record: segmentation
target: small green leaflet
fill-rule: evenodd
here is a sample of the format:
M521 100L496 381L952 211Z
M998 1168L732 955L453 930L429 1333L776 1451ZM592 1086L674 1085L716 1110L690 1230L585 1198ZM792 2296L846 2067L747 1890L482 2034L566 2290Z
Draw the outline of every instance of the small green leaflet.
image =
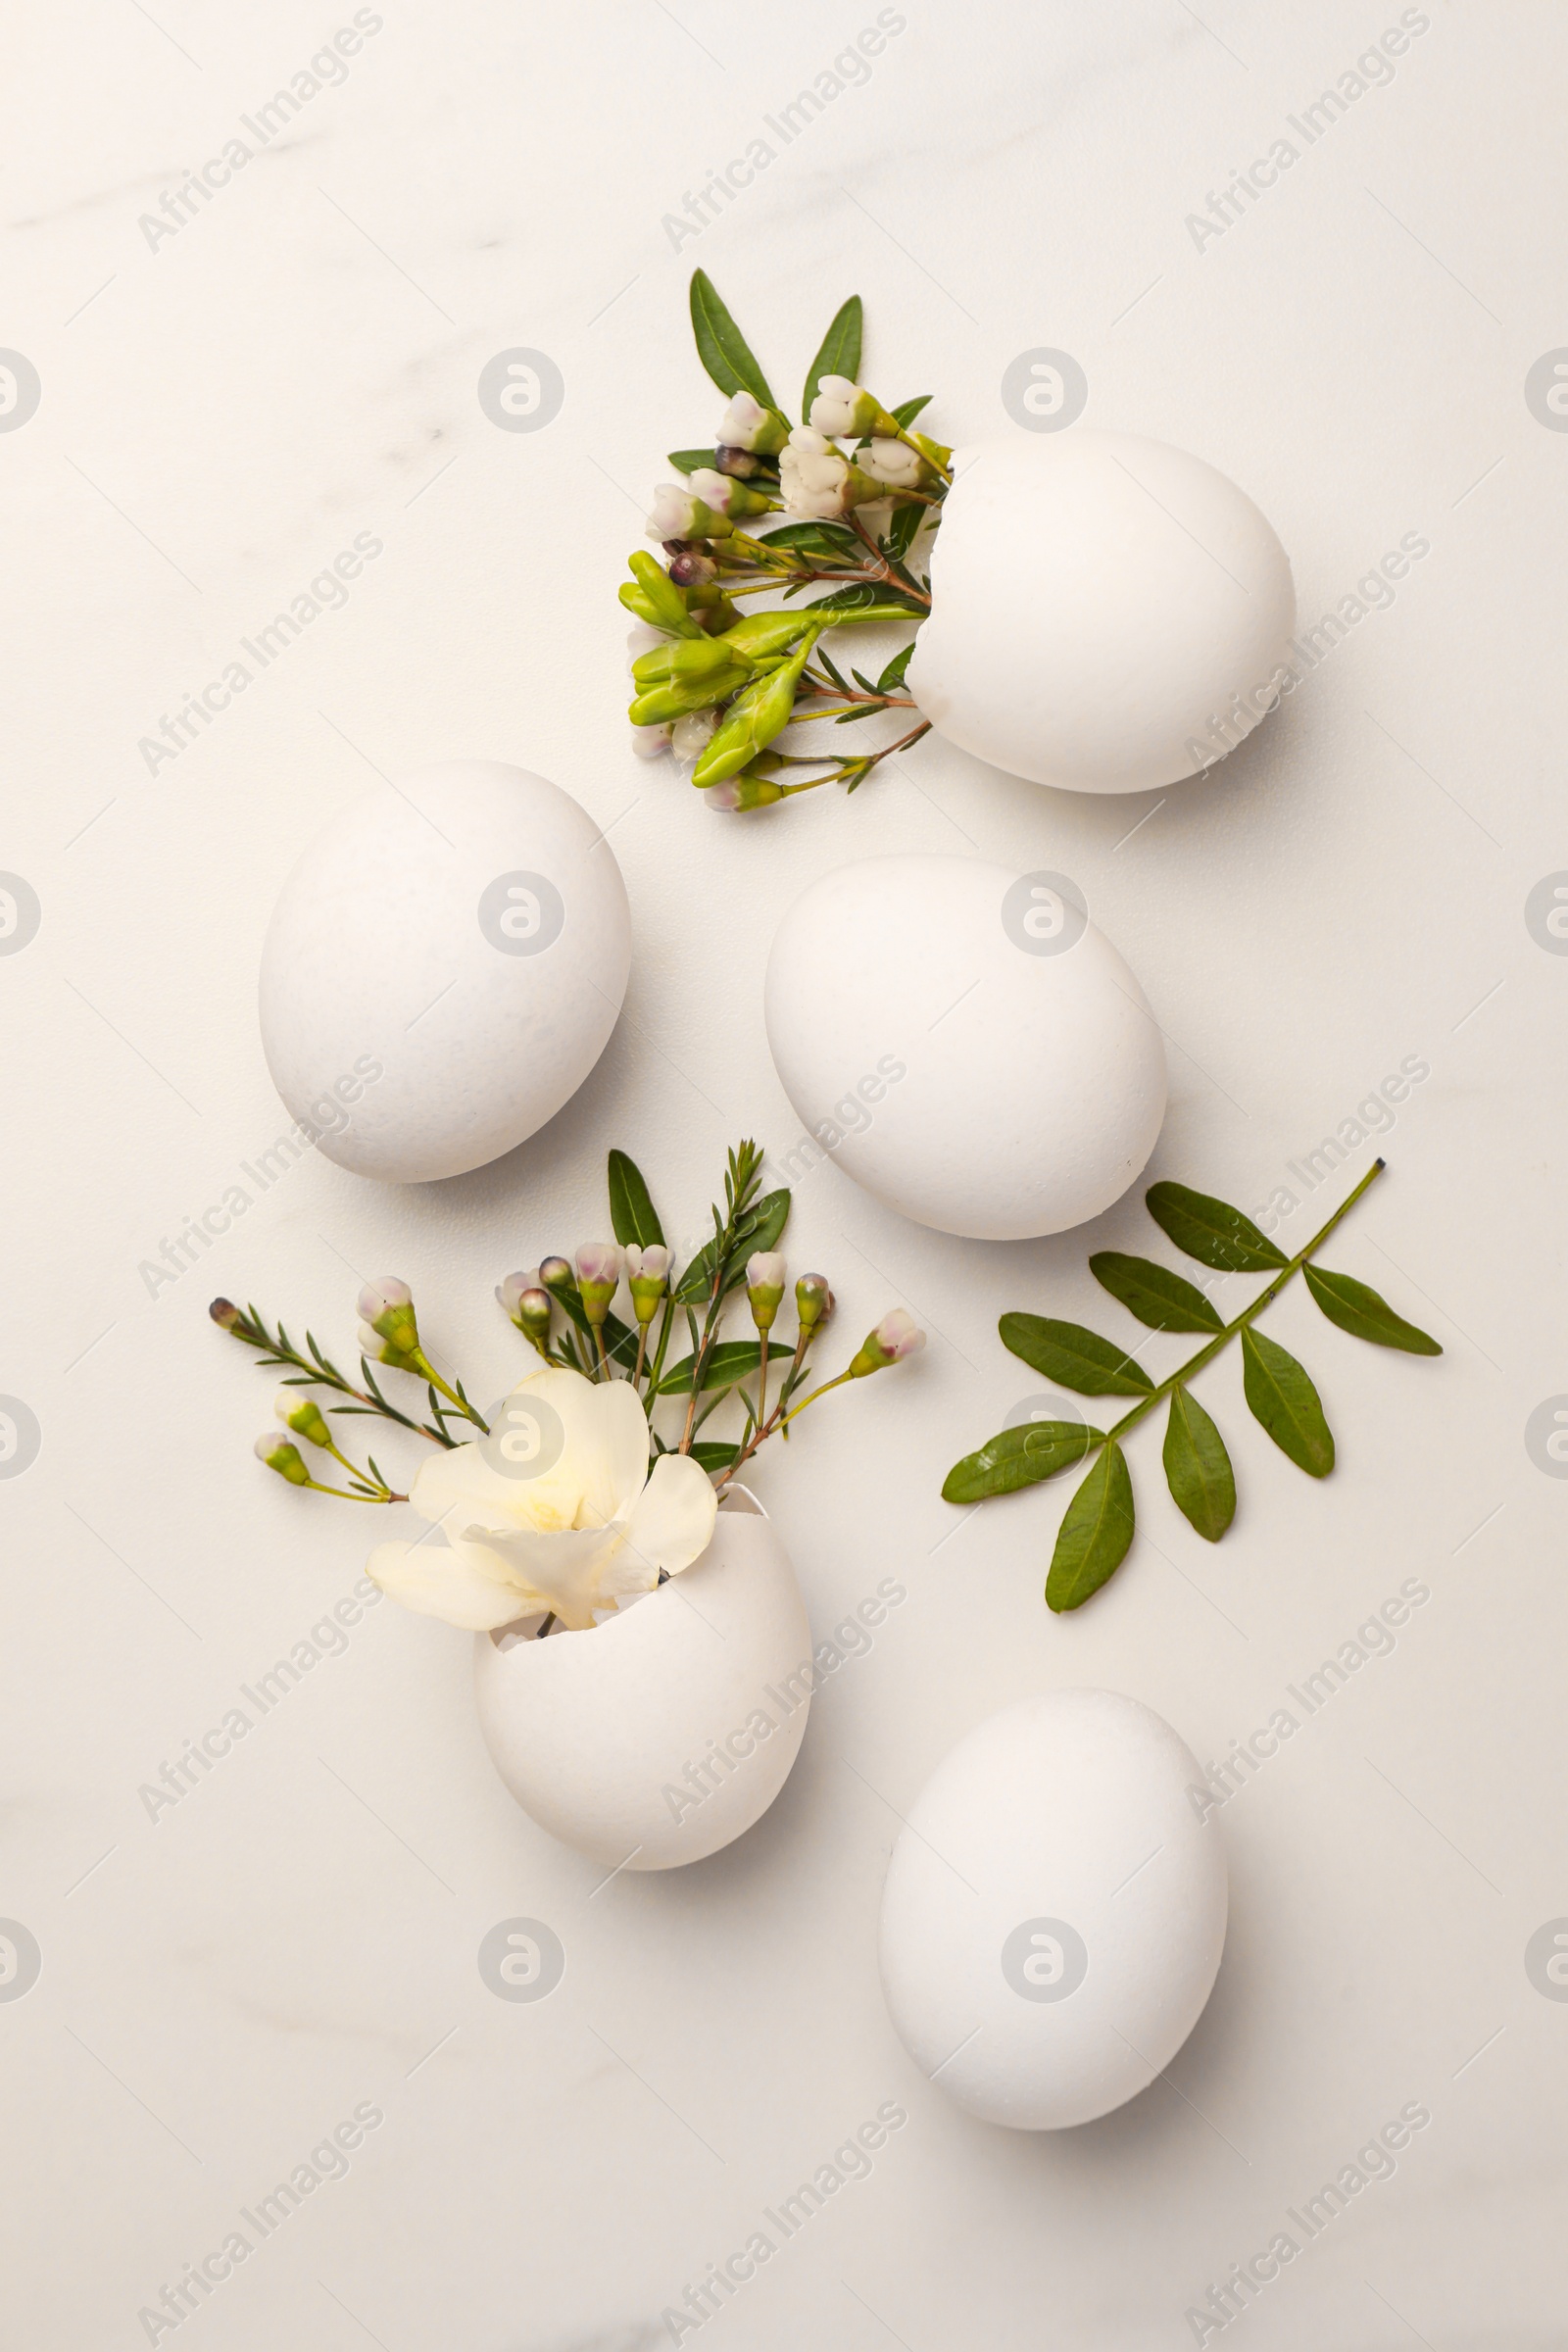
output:
M912 501L897 508L880 542L882 549L894 563L902 564L920 526L930 510L920 502Z
M697 1441L690 1446L690 1453L708 1473L722 1472L730 1468L740 1447L740 1442L718 1442Z
M1042 1421L1006 1428L953 1467L942 1489L943 1498L956 1503L972 1503L1051 1478L1083 1458L1093 1446L1103 1442L1103 1433L1083 1424Z
M916 642L912 640L893 657L881 673L876 683L876 691L883 693L892 693L904 683L908 663Z
M836 558L857 558L863 552L854 534L842 525L823 519L788 523L768 532L762 543L813 554L824 554Z
M1444 1353L1440 1343L1396 1314L1375 1291L1351 1277L1327 1270L1308 1262L1302 1267L1307 1289L1329 1320L1348 1333L1368 1342L1417 1354L1436 1355Z
M703 1393L729 1389L759 1371L760 1362L760 1342L727 1342L716 1345L710 1352L703 1379ZM694 1358L688 1354L662 1375L659 1390L662 1396L690 1394ZM790 1358L794 1351L790 1346L769 1342L769 1360Z
M617 1149L610 1151L608 1177L611 1217L615 1239L622 1247L663 1245L664 1237L645 1182L634 1162Z
M863 316L861 298L855 294L845 302L835 316L808 375L803 397L802 416L807 421L822 376L831 373L857 381L860 365Z
M754 1252L775 1250L789 1213L790 1194L787 1187L758 1199L737 1223L729 1273L725 1285L726 1294L745 1281L745 1259ZM715 1241L710 1240L689 1264L674 1294L677 1303L692 1304L706 1301L713 1281Z
M667 463L680 473L688 476L699 469L711 469L716 466L717 450L710 448L698 450L684 450L667 453Z
M1310 1476L1321 1478L1333 1471L1336 1449L1316 1389L1303 1367L1281 1346L1250 1327L1243 1331L1244 1393L1253 1415L1292 1461Z
M808 609L814 612L854 612L860 621L923 619L929 617L927 608L896 587L859 581L813 601Z
M1173 1243L1186 1253L1216 1270L1242 1272L1272 1271L1285 1267L1288 1261L1244 1213L1226 1203L1168 1180L1154 1184L1145 1196L1149 1211Z
M1096 1279L1142 1322L1154 1330L1218 1333L1223 1329L1222 1318L1200 1291L1177 1273L1148 1259L1105 1250L1090 1256L1089 1269Z
M1078 1608L1108 1580L1127 1553L1135 1529L1133 1491L1121 1446L1109 1439L1070 1501L1059 1528L1046 1586L1046 1602L1056 1613Z
M1237 1505L1233 1470L1220 1434L1212 1419L1181 1384L1172 1391L1162 1459L1172 1496L1199 1536L1216 1543L1231 1526Z
M692 278L690 300L692 321L699 359L711 379L726 395L748 390L760 404L776 411L779 406L760 368L729 312L705 271L698 269Z
M907 430L915 418L930 402L932 395L923 395L903 404L890 412L896 422Z
M1038 1372L1082 1395L1147 1395L1155 1384L1121 1348L1077 1324L1021 1312L1007 1312L1000 1318L999 1329L1004 1345Z

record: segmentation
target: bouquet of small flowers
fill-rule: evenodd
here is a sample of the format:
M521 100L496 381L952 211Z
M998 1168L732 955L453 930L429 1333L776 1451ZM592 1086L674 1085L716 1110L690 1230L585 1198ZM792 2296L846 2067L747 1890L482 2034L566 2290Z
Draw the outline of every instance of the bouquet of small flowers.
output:
M807 1272L794 1283L795 1334L776 1336L789 1278L779 1244L791 1205L788 1189L761 1193L762 1152L749 1140L728 1153L722 1205L713 1204L711 1237L677 1268L642 1175L624 1152L609 1153L610 1219L616 1237L506 1277L496 1300L540 1360L487 1418L473 1404L460 1377L448 1382L425 1353L410 1286L391 1276L368 1283L359 1295L361 1382L345 1377L307 1331L303 1352L257 1310L215 1299L213 1321L286 1375L273 1402L278 1427L256 1442L258 1457L292 1486L370 1504L411 1503L431 1530L416 1542L378 1545L367 1571L383 1590L412 1608L478 1632L534 1621L536 1632L589 1629L697 1560L710 1543L718 1501L743 1465L820 1397L923 1348L924 1335L902 1308L885 1315L836 1375L814 1382L812 1353L834 1310L827 1278ZM352 1415L379 1417L422 1438L430 1447L406 1493L395 1491L371 1455L362 1468L339 1445L330 1421ZM422 1384L428 1418L401 1407L383 1389L377 1367ZM723 1321L743 1291L756 1338L723 1339ZM722 1438L699 1434L725 1405L741 1425ZM314 1476L310 1458L338 1465L336 1478ZM613 1311L624 1290L630 1320ZM344 1400L322 1405L313 1389Z

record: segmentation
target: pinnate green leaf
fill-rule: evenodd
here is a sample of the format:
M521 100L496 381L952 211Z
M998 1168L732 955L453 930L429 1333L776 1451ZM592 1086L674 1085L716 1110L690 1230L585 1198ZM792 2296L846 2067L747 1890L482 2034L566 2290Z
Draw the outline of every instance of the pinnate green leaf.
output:
M621 1246L634 1245L645 1247L664 1244L664 1236L645 1181L635 1164L624 1152L612 1149L609 1153L608 1180L611 1217L615 1239Z
M861 298L854 294L843 304L835 316L808 374L803 398L802 416L807 421L823 374L834 374L858 381L861 355L863 316Z
M1197 1533L1210 1543L1217 1542L1231 1525L1237 1505L1233 1469L1220 1433L1209 1415L1181 1384L1172 1391L1162 1459L1172 1496Z
M1374 1290L1352 1278L1307 1262L1302 1269L1307 1289L1329 1320L1351 1335L1370 1343L1417 1354L1438 1355L1444 1350L1434 1338L1399 1317Z
M1171 1181L1161 1181L1146 1193L1146 1206L1168 1237L1185 1253L1217 1270L1244 1272L1279 1270L1289 1262L1250 1218L1231 1205Z
M1156 1330L1217 1333L1223 1329L1223 1320L1204 1294L1179 1274L1150 1259L1104 1250L1089 1257L1089 1268L1099 1282L1146 1325Z
M1149 1393L1154 1385L1148 1374L1120 1347L1078 1324L1022 1312L1007 1312L1000 1318L999 1329L1004 1345L1041 1374L1080 1394L1136 1396Z
M1299 1362L1275 1342L1250 1327L1242 1332L1244 1392L1251 1412L1290 1459L1309 1475L1320 1478L1330 1474L1335 1464L1335 1445L1315 1387Z
M690 297L691 317L699 358L710 378L726 396L745 389L763 405L776 411L779 406L759 365L729 312L705 270L697 270L692 277Z
M954 1466L943 1485L943 1498L963 1505L1014 1491L1053 1477L1082 1459L1092 1446L1103 1442L1103 1433L1079 1423L1042 1421L1006 1428Z
M1132 1542L1135 1525L1132 1484L1121 1447L1108 1439L1068 1505L1057 1536L1046 1587L1047 1604L1058 1614L1079 1607L1107 1581L1122 1561Z

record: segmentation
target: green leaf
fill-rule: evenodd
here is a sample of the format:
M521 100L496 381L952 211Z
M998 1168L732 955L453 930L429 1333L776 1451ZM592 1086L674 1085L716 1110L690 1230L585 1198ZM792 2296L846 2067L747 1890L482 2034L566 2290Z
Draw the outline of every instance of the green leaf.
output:
M754 1252L775 1250L789 1214L791 1195L786 1188L757 1199L736 1223L730 1269L725 1285L726 1294L745 1281L745 1259ZM714 1278L716 1237L703 1248L688 1265L674 1295L678 1303L695 1304L706 1300Z
M896 509L880 543L884 552L896 563L901 564L929 510L919 502L909 502Z
M932 395L923 395L903 404L890 412L895 420L906 430L931 400Z
M1234 1475L1225 1445L1213 1420L1182 1385L1172 1390L1169 1416L1163 1448L1163 1462L1172 1497L1196 1531L1208 1542L1217 1543L1231 1525L1237 1507Z
M1005 1429L954 1466L941 1489L944 1499L956 1504L972 1503L1052 1478L1083 1458L1093 1446L1103 1442L1103 1433L1077 1423L1039 1421Z
M860 296L849 297L837 312L808 374L803 400L802 416L807 421L822 375L831 373L858 380L861 355L863 312Z
M1320 1478L1330 1474L1335 1464L1335 1446L1317 1391L1303 1367L1282 1347L1250 1327L1243 1331L1244 1393L1251 1412L1290 1459L1309 1475Z
M757 1373L760 1365L760 1342L729 1342L714 1346L703 1377L703 1393L727 1390L746 1378ZM694 1357L689 1354L666 1371L660 1381L660 1396L690 1394ZM794 1350L792 1347L769 1341L769 1361L792 1357Z
M760 543L812 554L823 554L836 558L858 558L863 555L863 550L854 534L844 526L825 519L816 519L787 523L769 531Z
M1152 1186L1146 1195L1146 1205L1167 1236L1185 1253L1217 1270L1243 1272L1271 1271L1284 1267L1289 1261L1243 1212L1217 1200L1165 1180Z
M1131 1545L1135 1526L1132 1485L1121 1447L1109 1439L1070 1501L1057 1536L1046 1587L1047 1604L1056 1613L1078 1608L1111 1577Z
M1223 1320L1204 1295L1179 1274L1146 1258L1105 1250L1090 1256L1089 1267L1095 1278L1144 1324L1155 1330L1219 1333L1223 1328Z
M741 1442L713 1442L700 1441L694 1443L689 1449L691 1455L708 1473L721 1472L730 1468L740 1447Z
M617 1244L646 1247L664 1244L664 1236L645 1182L634 1162L622 1152L612 1149L609 1154L608 1178L611 1219Z
M778 404L759 365L729 312L705 271L699 269L692 277L690 297L691 315L699 359L711 379L726 396L745 389L763 405L777 412Z
M688 476L698 469L712 469L716 463L717 449L710 448L698 450L684 450L667 453L667 463L680 473Z
M853 612L859 621L904 620L912 615L921 621L929 617L928 609L915 598L884 583L859 582L845 587L813 601L807 609L813 612Z
M1302 1267L1307 1289L1329 1320L1348 1333L1370 1343L1421 1355L1440 1355L1444 1349L1435 1339L1398 1316L1375 1291L1351 1277L1329 1271L1309 1262Z
M876 681L876 692L891 693L904 683L908 663L913 652L916 641L912 640L891 659Z
M1119 1346L1075 1323L1011 1311L1001 1316L999 1329L1004 1345L1041 1374L1082 1395L1147 1395L1154 1385L1149 1376Z

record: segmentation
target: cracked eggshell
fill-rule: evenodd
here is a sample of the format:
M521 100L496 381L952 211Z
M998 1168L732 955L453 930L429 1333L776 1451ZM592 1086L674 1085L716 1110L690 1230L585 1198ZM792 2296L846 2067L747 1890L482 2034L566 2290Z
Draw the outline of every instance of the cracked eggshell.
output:
M916 2063L960 2108L985 2121L1023 2130L1058 2130L1090 2121L1126 2103L1166 2068L1198 2023L1217 1975L1227 1927L1228 1874L1216 1808L1200 1819L1188 1794L1204 1780L1194 1755L1164 1719L1135 1699L1100 1690L1063 1690L1018 1701L979 1725L938 1767L912 1805L890 1859L880 1919L883 1993L898 2034Z
M1072 429L1049 436L1015 434L960 449L931 557L932 613L917 635L907 687L922 711L951 742L1018 776L1070 791L1125 794L1168 785L1212 764L1258 723L1291 674L1287 651L1295 624L1295 592L1288 556L1267 519L1239 487L1205 462L1150 438L1113 432Z
M744 1490L721 1507L708 1550L693 1566L590 1631L553 1634L543 1641L479 1635L474 1645L476 1706L485 1744L512 1795L543 1829L610 1869L663 1870L703 1859L737 1838L766 1811L789 1775L804 1737L809 1702L812 1637L793 1568L770 1523Z
M497 761L458 760L425 767L349 807L309 843L282 888L264 944L260 989L261 1035L269 1067L288 1111L328 1158L360 1175L418 1183L461 1174L501 1156L542 1127L580 1087L603 1052L618 1015L630 970L630 914L623 879L598 825L574 800L547 779Z
M870 858L821 875L786 912L771 947L763 995L767 1036L780 1080L807 1131L848 1176L917 1223L969 1238L1011 1241L1056 1233L1101 1214L1138 1177L1152 1151L1164 1114L1167 1079L1160 1034L1138 981L1110 941L1053 889L1063 877L1022 875L991 861L913 853Z

